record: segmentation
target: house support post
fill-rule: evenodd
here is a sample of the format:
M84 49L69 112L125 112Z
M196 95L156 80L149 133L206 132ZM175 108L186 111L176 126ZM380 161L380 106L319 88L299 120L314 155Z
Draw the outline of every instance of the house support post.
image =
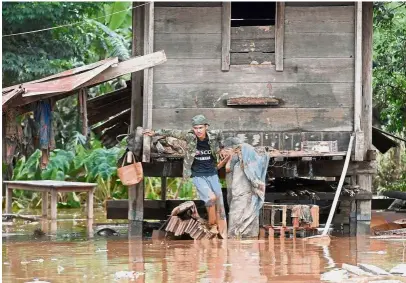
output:
M129 207L128 211L129 229L129 236L142 237L143 226L144 194L144 183L143 181L135 185L129 186L128 197ZM138 126L142 126L143 114L143 100L142 96L143 86L143 72L140 71L132 73L131 78L132 87L131 104L130 133L135 135L136 129ZM144 21L144 7L140 7L132 10L132 21L133 35L132 56L139 56L143 55ZM133 2L133 7L140 5L142 2Z
M372 45L373 23L373 2L360 2L356 5L362 5L362 84L362 104L361 129L364 134L364 153L363 157L366 161L366 155L368 150L372 149ZM357 234L367 234L370 232L371 210L371 200L363 200L361 201L357 201ZM360 188L372 192L372 175L357 175L357 182Z
M87 139L88 135L88 124L87 105L87 99L88 97L87 92L87 88L81 88L78 93L80 112L80 118L82 122L82 135L86 137Z

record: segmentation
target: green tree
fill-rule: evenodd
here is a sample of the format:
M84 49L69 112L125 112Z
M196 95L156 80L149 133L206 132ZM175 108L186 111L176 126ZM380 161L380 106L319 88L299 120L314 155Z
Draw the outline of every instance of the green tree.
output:
M75 25L33 33L3 37L3 86L8 86L37 79L69 69L101 60L110 57L118 56L121 61L130 58L132 33L131 18L132 20L131 2L70 2L9 2L3 4L3 35L7 35L76 23ZM72 137L73 133L79 130L77 100L77 96L72 96L57 102L54 114L57 148L63 148ZM117 79L111 82L100 85L90 90L89 95L93 97L124 86L122 80Z
M129 2L4 2L2 11L3 19L3 55L2 59L3 87L33 80L52 74L117 55L121 60L128 59L130 55L131 35L131 12ZM49 30L12 36L7 35L44 29L71 24L77 24Z
M374 18L373 53L374 66L373 71L373 101L380 114L380 120L384 127L390 132L406 134L406 2L376 2L374 5Z
M80 25L65 27L51 30L13 36L3 37L3 55L2 60L3 86L8 86L23 82L29 81L62 71L77 66L82 65L90 55L88 46L91 40L91 35ZM81 3L67 2L4 2L2 11L3 21L3 36L11 34L48 28L82 21L87 17L94 16L101 11L102 7L98 2L85 2Z

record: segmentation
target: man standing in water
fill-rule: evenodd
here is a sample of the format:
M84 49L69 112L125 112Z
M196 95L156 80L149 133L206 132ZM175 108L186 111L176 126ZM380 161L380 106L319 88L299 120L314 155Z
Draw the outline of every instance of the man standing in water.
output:
M221 186L217 172L217 162L216 153L220 153L223 146L223 135L221 131L208 129L209 124L204 115L197 115L192 118L192 130L187 131L162 129L157 131L149 130L145 130L144 134L149 136L160 135L169 136L187 141L188 147L185 154L183 164L183 178L186 179L192 177L194 185L195 185L200 199L204 201L207 209L209 225L213 227L217 224L220 237L227 238L227 226Z

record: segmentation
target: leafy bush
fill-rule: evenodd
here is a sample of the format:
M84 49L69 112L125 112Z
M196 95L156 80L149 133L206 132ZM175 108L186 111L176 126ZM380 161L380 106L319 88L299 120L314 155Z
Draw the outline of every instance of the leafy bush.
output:
M374 179L374 187L379 193L385 191L391 190L402 191L406 191L406 151L404 146L400 146L400 148L393 148L385 154L383 156L382 154L378 155L378 172Z
M66 150L60 149L56 149L50 153L50 160L46 168L41 171L40 166L41 151L37 150L27 159L23 156L18 162L13 173L13 180L59 180L97 183L97 188L95 192L95 198L100 204L110 199L128 199L128 188L122 184L117 175L117 162L125 152L124 141L119 146L107 149L103 147L99 141L93 137L88 144L84 143L85 138L79 133L75 132L72 138L66 146ZM182 184L181 178L168 178L167 183L167 199L196 199L196 193L190 180ZM31 206L36 207L41 204L41 195L35 192L14 190L14 206L20 208ZM145 197L148 199L160 199L161 195L161 181L159 177L145 177ZM59 195L58 207L79 207L81 202L85 200L85 194L68 193Z

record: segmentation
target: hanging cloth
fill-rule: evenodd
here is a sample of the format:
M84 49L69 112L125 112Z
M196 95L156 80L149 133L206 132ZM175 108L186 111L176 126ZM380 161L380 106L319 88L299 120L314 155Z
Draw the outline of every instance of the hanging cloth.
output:
M55 148L55 143L53 130L52 125L52 108L51 103L49 99L43 100L37 102L34 112L34 118L37 124L37 137L39 141L39 147L42 151L41 162L41 169L45 169L49 161L49 152Z
M39 148L42 149L51 150L55 148L55 144L52 126L52 110L50 101L49 100L42 100L38 102L35 108L34 113L34 118L38 126L37 134L39 141Z

